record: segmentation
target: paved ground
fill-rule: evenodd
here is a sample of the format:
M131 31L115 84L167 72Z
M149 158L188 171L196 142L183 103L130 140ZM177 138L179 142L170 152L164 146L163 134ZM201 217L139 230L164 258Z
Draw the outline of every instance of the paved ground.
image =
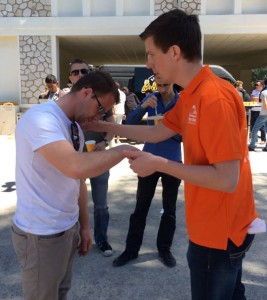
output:
M125 160L111 170L111 174L109 194L110 202L109 206L111 217L109 229L110 242L115 250L113 257L105 258L100 255L94 245L92 250L88 256L84 258L76 257L74 267L73 285L68 298L72 300L111 300L138 300L152 299L157 300L190 300L189 273L186 260L187 236L184 221L183 185L180 189L177 206L177 229L173 245L173 253L177 260L177 266L171 269L166 267L159 261L155 245L158 226L160 220L161 200L161 188L159 187L149 213L143 245L138 259L123 267L113 268L112 262L124 249L129 217L133 209L135 201L136 177L128 167L128 162ZM15 299L22 299L22 294L19 269L11 243L10 228L16 203L16 199L14 171L15 158L14 137L0 136L0 253L0 300ZM244 265L244 272L243 279L247 289L247 299L267 300L267 245L266 234L260 234L256 238L251 250L247 255ZM252 165L255 193L258 211L263 218L267 219L267 205L266 201L267 191L266 183L267 177L267 153L261 152L251 152L250 157ZM91 204L89 200L89 210L91 215Z

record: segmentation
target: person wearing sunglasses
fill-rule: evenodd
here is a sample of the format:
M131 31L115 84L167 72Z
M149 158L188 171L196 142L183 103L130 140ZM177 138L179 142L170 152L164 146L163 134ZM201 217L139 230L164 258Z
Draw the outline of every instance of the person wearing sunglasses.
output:
M261 80L257 80L255 83L254 89L252 90L251 95L251 101L259 103L261 103L261 99L259 97L262 90L264 86L262 81ZM251 117L250 124L251 136L252 134L253 128L256 121L260 113L261 109L261 105L259 105L251 108ZM265 144L266 142L266 131L265 126L262 126L259 130L260 132L261 144Z
M108 209L108 183L110 174L108 169L106 172L90 179L91 187L91 196L93 201L94 207L94 239L100 253L105 257L113 255L113 250L111 246L108 241L109 210ZM113 138L113 134L102 132L100 133L92 131L84 131L85 140L96 140L96 145L94 151L104 151L108 147L110 142ZM84 60L76 59L70 63L70 73L69 78L74 85L80 78L92 71ZM101 119L111 123L115 122L113 114L112 109L111 109L106 112L102 112ZM96 98L97 101L97 95Z
M13 220L12 233L13 244L21 269L24 299L65 299L71 284L71 273L74 256L77 249L79 254L83 256L87 254L92 244L87 203L87 189L84 179L96 177L106 172L124 158L123 151L127 149L138 149L128 145L121 145L105 151L83 152L84 138L79 122L86 130L88 124L91 120L98 119L118 101L118 92L117 87L110 75L104 72L94 71L81 78L73 86L70 92L56 101L48 101L42 104L33 106L23 116L17 124L15 136L16 144L16 173L17 205Z

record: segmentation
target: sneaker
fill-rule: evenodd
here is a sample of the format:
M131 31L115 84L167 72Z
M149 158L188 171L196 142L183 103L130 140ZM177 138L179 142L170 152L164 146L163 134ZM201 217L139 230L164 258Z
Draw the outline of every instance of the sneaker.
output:
M262 151L267 152L267 148L263 148Z
M170 251L171 250L162 250L164 251L159 251L159 255L161 258L164 264L169 267L174 267L176 264L176 260Z
M138 254L132 254L125 250L122 254L113 261L113 266L117 267L122 266L126 264L131 260L136 259L138 256Z
M106 257L110 256L114 253L113 252L112 248L107 241L97 244L99 250L102 255Z
M251 151L255 151L255 149L249 146L248 145L248 150Z

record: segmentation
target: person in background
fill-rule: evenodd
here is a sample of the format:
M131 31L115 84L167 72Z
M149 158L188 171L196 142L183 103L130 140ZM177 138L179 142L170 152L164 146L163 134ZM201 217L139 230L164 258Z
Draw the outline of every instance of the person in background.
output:
M264 87L261 91L259 97L259 98L261 101L261 110L257 119L253 127L252 132L251 141L249 145L249 151L253 151L255 150L255 146L258 139L258 131L264 126L266 129L267 131L267 79L265 79L264 82ZM262 151L267 152L267 143L262 150Z
M239 80L237 80L234 84L234 86L240 96L244 102L248 102L250 101L250 97L248 93L244 90L243 86L243 82Z
M49 101L53 100L54 101L58 100L58 98L63 96L65 93L59 88L57 79L54 75L50 74L45 78L46 90L46 91L39 96L39 103L43 102L42 101L42 100Z
M104 112L110 110L118 99L117 87L109 74L97 71L89 74L80 79L73 87L71 91L56 101L48 101L40 105L36 105L24 113L17 125L15 137L16 141L16 174L17 206L13 220L12 237L14 247L21 269L24 299L30 300L41 299L67 299L67 294L71 286L71 277L74 255L78 248L78 254L85 256L91 248L92 241L87 206L87 190L83 178L95 177L105 172L124 158L123 150L136 148L128 145L122 145L106 151L99 151L88 153L82 153L84 142L84 137L78 122L85 126L90 120L99 118Z
M255 231L251 230L258 216L255 207L252 179L247 142L247 126L244 105L233 86L228 82L212 73L210 66L202 66L202 35L197 15L189 15L180 9L175 9L161 15L151 22L140 36L145 43L147 58L147 67L153 70L155 78L167 83L172 82L182 87L179 99L173 109L166 113L161 121L156 126L126 125L108 124L104 122L91 121L88 126L123 136L133 140L142 140L155 143L168 139L178 133L182 135L184 152L184 164L145 152L123 151L129 160L130 166L140 177L146 177L158 171L184 180L185 196L185 212L189 241L187 253L187 258L190 274L192 300L207 299L245 299L245 287L242 282L242 266L243 260L253 241Z
M121 90L120 85L121 84L117 81L115 82L118 88L119 93L120 97L120 100L118 104L114 105L114 109L115 121L117 124L122 124L123 118L125 114L125 105L126 97L125 93ZM115 137L115 143L120 143L120 138L117 134Z
M263 88L263 83L261 80L257 80L255 84L255 88L253 90L251 94L251 101L254 102L259 103L260 101L259 97L260 93ZM250 123L251 133L252 133L255 122L259 115L261 110L261 106L256 106L251 108L251 116ZM265 127L263 126L259 129L260 131L261 144L262 143L266 143L266 134Z
M237 80L234 84L234 86L237 92L241 98L244 102L250 102L250 97L248 93L243 89L243 82L239 80ZM249 118L250 110L251 108L249 107L244 108L246 109L246 115L247 123L249 126Z
M135 110L138 105L139 105L140 101L135 93L129 91L128 87L123 87L122 90L125 93L126 97L125 104L125 108L124 106L125 111L126 119L128 115L128 114Z
M101 254L106 257L113 255L113 250L111 246L108 241L108 234L107 236L109 221L108 198L108 183L110 174L109 170L108 170L98 176L90 178L91 188L91 194L94 206L94 236L95 242ZM90 140L96 140L96 145L94 151L105 151L113 137L113 134L102 132L85 131L84 133L85 141ZM73 85L81 78L87 74L92 71L84 60L76 59L70 63L70 71L69 78ZM108 122L115 122L113 114L111 108L100 118Z
M176 227L176 206L178 191L181 181L180 179L161 172L156 172L146 177L138 177L138 184L136 198L136 206L134 211L131 215L126 243L126 247L123 253L113 261L113 266L123 266L131 260L137 258L142 244L147 215L154 195L159 178L161 178L162 186L162 200L163 210L157 236L157 247L159 255L166 266L173 267L177 264L175 258L170 251ZM156 81L158 92L154 92L145 97L135 110L130 113L126 119L125 124L138 124L147 112L149 118L158 114L162 115L173 108L178 98L178 94L174 89L172 84ZM159 143L145 143L143 151L175 161L182 162L181 145L181 136L177 135ZM154 125L154 120L149 120L147 125Z

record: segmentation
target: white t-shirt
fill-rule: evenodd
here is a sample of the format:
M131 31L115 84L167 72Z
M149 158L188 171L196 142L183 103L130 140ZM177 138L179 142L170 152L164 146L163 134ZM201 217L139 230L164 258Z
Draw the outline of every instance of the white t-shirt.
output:
M261 100L262 102L267 101L267 90L263 90L265 91L262 91L260 98L261 96ZM261 107L261 110L260 115L267 115L267 110L263 104Z
M260 91L256 89L254 89L251 94L252 97L257 98L257 102L259 98ZM260 105L251 108L251 111L260 111L261 109L261 103L258 104Z
M126 96L124 92L120 90L119 89L120 99L120 103L116 104L114 107L115 114L119 115L123 115L125 114L125 110L124 105L125 107Z
M26 112L18 122L15 135L16 141L16 178L17 200L17 207L14 218L14 223L21 229L29 233L41 235L55 234L66 230L70 228L77 222L79 213L78 201L80 181L66 176L57 169L52 166L43 156L36 152L37 149L52 142L63 140L67 140L72 144L70 127L71 122L64 113L54 101L50 101L45 103L35 106ZM78 125L80 140L80 151L82 151L84 141L82 131Z

